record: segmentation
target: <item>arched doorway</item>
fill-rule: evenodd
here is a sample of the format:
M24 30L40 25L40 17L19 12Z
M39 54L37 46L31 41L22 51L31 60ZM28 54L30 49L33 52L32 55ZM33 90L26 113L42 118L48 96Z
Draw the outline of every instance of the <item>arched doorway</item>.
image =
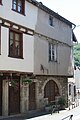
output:
M55 100L55 96L58 96L59 94L59 89L56 83L52 80L50 80L50 82L49 80L45 86L44 91L44 98L48 98L48 102L54 101Z

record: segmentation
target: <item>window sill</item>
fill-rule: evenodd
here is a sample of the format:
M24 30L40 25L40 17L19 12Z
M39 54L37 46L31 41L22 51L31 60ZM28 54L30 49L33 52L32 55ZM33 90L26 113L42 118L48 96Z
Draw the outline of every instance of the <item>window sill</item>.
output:
M56 62L57 64L57 60L49 60L49 62Z
M25 13L21 13L13 9L11 10L22 15L26 16Z
M17 57L8 55L8 57L10 57L16 59L25 59L22 57Z
M54 28L56 26L53 25L52 27L49 23L49 27Z

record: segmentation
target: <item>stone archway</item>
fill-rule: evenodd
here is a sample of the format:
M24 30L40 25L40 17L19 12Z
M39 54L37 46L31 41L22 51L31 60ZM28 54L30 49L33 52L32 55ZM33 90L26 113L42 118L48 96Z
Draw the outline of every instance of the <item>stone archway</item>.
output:
M44 98L48 98L48 102L54 101L55 100L55 96L59 96L60 94L59 93L59 89L57 85L53 80L49 80L46 84L44 88Z
M47 79L44 83L42 87L42 94L43 98L48 98L49 99L48 102L53 101L54 101L56 96L58 95L62 95L62 91L61 87L62 89L60 82L55 78L51 77ZM47 91L45 94L45 90L46 92L49 88L50 90L47 94ZM49 98L48 96L49 92L51 92ZM50 86L51 84L51 88ZM55 87L55 91L54 89ZM50 81L52 82L49 82ZM49 84L48 85L48 83L49 83ZM47 87L46 88L46 86L47 86ZM51 89L52 89L52 90L51 91Z

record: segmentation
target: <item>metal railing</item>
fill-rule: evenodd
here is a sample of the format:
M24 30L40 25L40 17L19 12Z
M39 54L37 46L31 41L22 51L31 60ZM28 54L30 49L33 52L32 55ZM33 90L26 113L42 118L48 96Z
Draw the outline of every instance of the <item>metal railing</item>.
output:
M60 120L67 120L65 119L69 120L72 120L73 115L70 115ZM67 119L68 118L70 119Z

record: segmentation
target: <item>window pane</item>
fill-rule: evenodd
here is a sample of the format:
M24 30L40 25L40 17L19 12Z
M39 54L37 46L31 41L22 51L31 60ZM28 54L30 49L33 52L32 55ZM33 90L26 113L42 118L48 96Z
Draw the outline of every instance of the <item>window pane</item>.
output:
M49 42L49 61L51 61L51 44Z
M19 48L20 50L19 46L19 42L15 42L15 56L19 56L20 55L20 51Z
M13 0L13 3L16 4L16 0Z
M16 0L13 0L13 4L12 7L15 11L17 7L16 3L17 5Z
M54 60L54 54L52 57L52 60Z
M13 8L15 11L16 9L16 5L14 3Z
M14 52L13 45L13 32L10 32L10 49L9 53L10 51L10 56L13 56L13 50Z
M20 57L22 58L22 44L21 46L22 40L22 34L21 33L17 33L13 31L10 31L10 36L9 49L9 55L12 57L17 57L15 58Z
M56 61L56 46L54 44L50 43L49 44L49 61Z
M18 6L18 12L21 12L21 8L22 7Z
M21 6L22 3L21 0L18 0L18 6Z
M13 34L14 33L10 32L10 39L13 39Z
M19 34L15 33L15 40L18 41L19 41Z
M23 12L21 11L22 7L22 2L19 0L18 5L18 12Z
M51 16L49 16L49 23L52 27L53 25L53 17Z
M13 40L10 40L10 49L9 53L10 51L10 56L13 56L14 52L13 54L14 51Z

